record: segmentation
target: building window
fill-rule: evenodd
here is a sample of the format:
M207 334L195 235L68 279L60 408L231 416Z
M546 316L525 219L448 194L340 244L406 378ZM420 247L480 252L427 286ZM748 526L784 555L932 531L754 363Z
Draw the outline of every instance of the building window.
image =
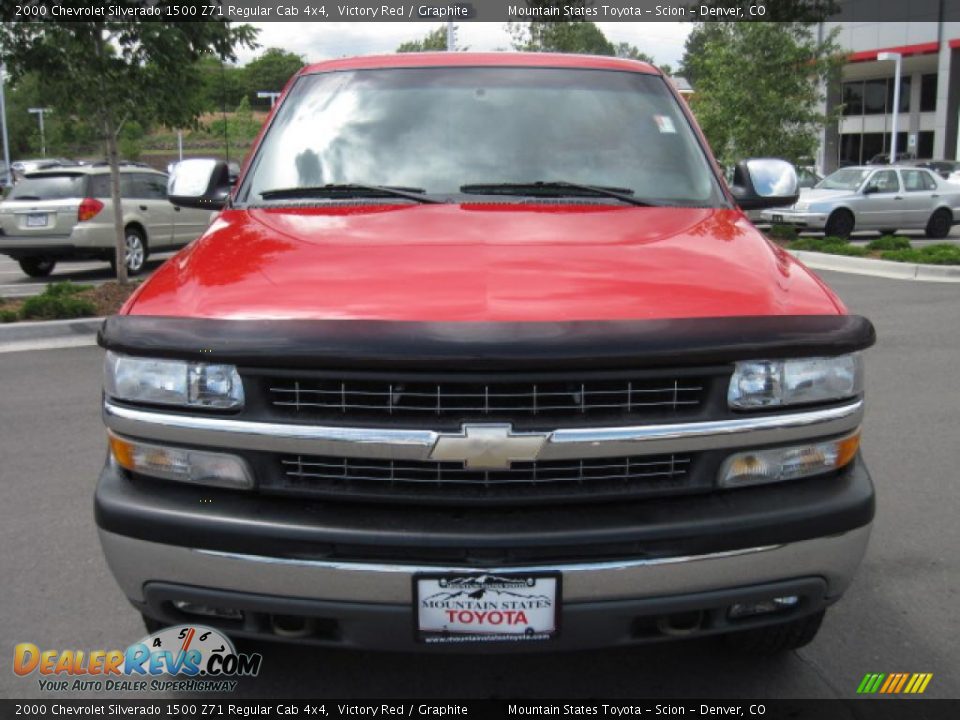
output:
M889 153L891 141L891 133L849 133L840 135L839 166L866 164L875 159L879 162L887 162L889 158L879 157ZM909 156L912 152L907 146L908 138L908 132L897 132L897 157L903 159L905 155ZM929 143L932 153L932 133L920 133L918 143L922 148L926 134L930 135ZM930 157L922 154L919 157Z
M844 83L842 89L843 115L849 116L885 114L893 108L894 78L888 78ZM902 76L901 80L899 104L899 113L909 112L911 79L909 76Z
M865 133L862 135L861 148L861 163L869 163L875 156L880 155L886 150L885 145L885 133Z
M853 116L862 115L863 109L863 82L843 83L842 101L844 105L843 110L843 115L848 116Z
M856 165L860 164L860 154L861 138L860 134L843 134L840 138L840 153L839 162L840 166Z
M886 80L882 79L878 80L864 81L863 100L863 115L885 114L886 110L887 84Z
M934 131L923 131L918 133L917 144L917 158L933 158L934 135Z
M921 76L920 112L932 112L936 110L937 100L937 84L938 76L935 74L925 74Z
M908 75L901 78L899 104L899 112L904 113L909 112L911 79ZM894 79L890 78L887 82L887 107L893 109L893 100L895 85Z

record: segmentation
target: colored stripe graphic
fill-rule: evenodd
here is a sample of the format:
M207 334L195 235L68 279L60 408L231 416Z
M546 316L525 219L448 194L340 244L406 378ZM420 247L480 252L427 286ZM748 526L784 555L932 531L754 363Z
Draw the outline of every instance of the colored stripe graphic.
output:
M857 688L857 694L923 694L933 677L932 673L866 673Z

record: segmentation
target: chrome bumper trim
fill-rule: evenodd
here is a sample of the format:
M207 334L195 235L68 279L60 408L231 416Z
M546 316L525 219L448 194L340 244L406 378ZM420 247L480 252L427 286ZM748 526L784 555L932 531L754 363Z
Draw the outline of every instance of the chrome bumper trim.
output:
M99 530L100 539L109 567L126 595L134 601L141 601L144 583L159 582L286 597L379 604L410 604L413 576L419 572L441 573L482 572L561 572L564 603L655 597L740 587L801 577L824 577L830 598L838 596L847 588L865 552L871 529L869 525L842 534L791 543L695 556L674 557L651 560L632 560L493 568L471 568L396 564L300 560L206 551L151 542Z
M780 544L740 549L700 555L628 560L591 562L557 565L532 565L523 567L522 572L576 572L604 570L625 571L644 566L679 564L750 555L775 550L784 546ZM415 574L437 572L436 566L432 566L312 560L272 557L192 548L191 551L205 555L249 562L333 570ZM443 568L442 572L459 573L477 573L477 567L451 566ZM483 568L483 572L498 574L518 572L516 568L506 567Z
M105 401L103 411L104 423L115 432L145 439L218 448L255 450L272 452L406 460L428 460L441 433L425 430L342 427L245 421L219 417L182 415L129 408ZM860 426L863 416L863 400L838 407L716 421L647 425L641 426L558 429L550 432L537 457L538 461L697 451L790 442L848 432Z

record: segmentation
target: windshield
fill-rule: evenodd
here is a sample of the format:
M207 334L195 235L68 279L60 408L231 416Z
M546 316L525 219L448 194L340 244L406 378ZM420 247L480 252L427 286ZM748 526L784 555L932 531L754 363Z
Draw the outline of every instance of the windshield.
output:
M855 168L843 168L833 173L825 178L819 183L815 187L819 189L828 189L856 191L872 171L871 169Z
M678 104L661 77L630 72L533 68L487 67L458 68L443 67L323 73L300 78L276 115L237 198L242 202L265 203L263 192L330 185L361 184L415 189L431 194L458 195L461 187L557 181L620 188L640 199L683 205L723 204L723 198L704 154ZM579 194L569 187L548 190L555 194ZM609 202L603 197L591 197L592 202Z
M8 199L13 200L53 200L84 197L83 186L85 176L80 174L42 175L23 178L14 186Z

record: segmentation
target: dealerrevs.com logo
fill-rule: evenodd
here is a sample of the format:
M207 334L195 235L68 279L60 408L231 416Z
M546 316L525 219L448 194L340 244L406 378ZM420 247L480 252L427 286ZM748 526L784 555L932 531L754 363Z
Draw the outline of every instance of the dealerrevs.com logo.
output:
M123 650L107 650L41 649L33 643L19 643L14 650L13 670L17 676L28 677L36 674L40 690L52 692L79 691L234 691L240 677L254 677L259 673L262 660L261 654L238 653L231 640L215 629L197 625L181 625L168 628L147 636Z

